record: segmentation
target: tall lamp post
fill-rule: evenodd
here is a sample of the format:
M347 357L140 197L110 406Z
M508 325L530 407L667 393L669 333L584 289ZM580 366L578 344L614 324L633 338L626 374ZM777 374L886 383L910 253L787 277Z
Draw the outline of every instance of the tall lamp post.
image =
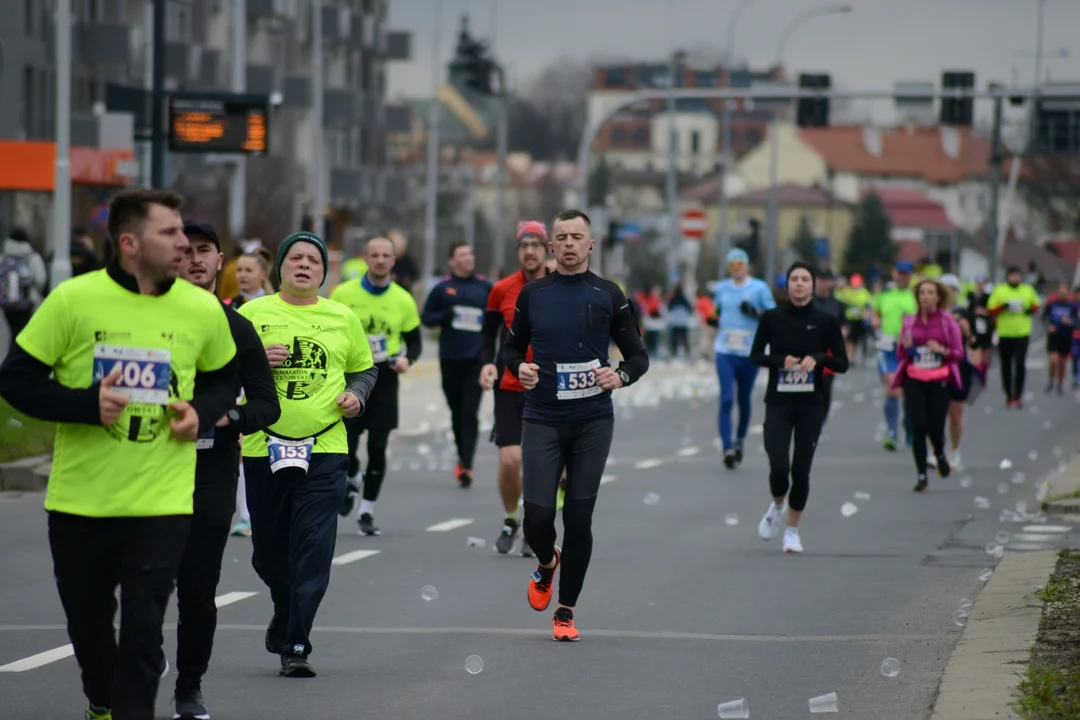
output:
M677 157L676 99L675 92L677 85L678 60L675 47L675 0L670 0L668 13L669 29L670 60L667 105L668 143L668 156L666 186L668 221L668 243L666 249L666 260L668 275L669 289L678 282L677 247L678 243Z
M726 256L730 248L730 240L728 224L728 199L726 185L732 159L732 106L738 101L727 99L722 103L721 124L721 159L718 176L719 233L716 244L718 261L717 278L722 278L726 262ZM743 13L754 0L743 0L733 12L728 22L725 48L726 60L725 72L730 87L731 69L734 62L734 47L736 26Z
M779 129L779 113L774 113L770 127L770 188L767 215L767 236L765 266L765 280L771 286L775 276L775 269L778 223ZM791 20L781 33L776 52L776 64L778 68L783 66L783 55L790 37L796 29L811 19L828 15L843 14L852 12L852 6L845 4L837 4L808 9Z

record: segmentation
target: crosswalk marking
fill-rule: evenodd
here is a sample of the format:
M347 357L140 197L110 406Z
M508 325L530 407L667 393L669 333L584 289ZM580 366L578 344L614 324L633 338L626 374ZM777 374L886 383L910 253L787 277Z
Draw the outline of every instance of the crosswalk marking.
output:
M474 519L458 518L454 518L449 520L429 526L426 530L428 532L448 532L452 530L467 526L474 523Z
M345 565L375 555L379 554L379 550L358 550L349 552L336 557L332 560L332 565Z
M661 465L662 461L658 459L647 459L635 463L634 467L639 470L655 468Z

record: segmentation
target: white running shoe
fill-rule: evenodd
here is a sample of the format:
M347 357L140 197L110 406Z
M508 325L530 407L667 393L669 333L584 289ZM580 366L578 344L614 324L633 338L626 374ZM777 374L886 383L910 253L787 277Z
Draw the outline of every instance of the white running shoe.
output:
M961 454L959 450L956 450L949 453L948 458L951 469L955 471L962 469L962 465Z
M784 512L784 506L778 506L774 503L770 503L770 506L759 523L758 529L759 537L763 540L767 541L775 538L779 531L779 524Z
M928 447L927 458L927 465L937 470L938 466L938 462L932 450Z
M803 553L803 548L799 534L798 529L793 527L786 527L783 538L783 551L786 553Z

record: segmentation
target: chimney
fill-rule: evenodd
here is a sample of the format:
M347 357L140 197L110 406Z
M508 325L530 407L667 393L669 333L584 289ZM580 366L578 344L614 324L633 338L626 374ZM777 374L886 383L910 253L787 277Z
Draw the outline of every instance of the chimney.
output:
M940 126L940 133L942 149L946 156L954 160L960 158L961 143L960 128L949 126Z
M881 157L883 149L883 138L880 128L869 125L863 126L863 144L867 153L873 157Z

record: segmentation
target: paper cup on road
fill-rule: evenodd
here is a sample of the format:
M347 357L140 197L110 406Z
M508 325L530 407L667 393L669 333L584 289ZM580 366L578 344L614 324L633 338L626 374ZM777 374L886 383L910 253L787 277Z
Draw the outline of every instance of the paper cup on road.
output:
M825 713L838 713L838 698L837 693L833 692L828 694L812 698L809 701L810 712L814 714Z
M718 714L719 718L728 718L733 719L750 717L748 701L744 698L719 704L718 707Z
M478 547L482 548L486 546L486 541L482 538L469 536L467 539L467 547Z

